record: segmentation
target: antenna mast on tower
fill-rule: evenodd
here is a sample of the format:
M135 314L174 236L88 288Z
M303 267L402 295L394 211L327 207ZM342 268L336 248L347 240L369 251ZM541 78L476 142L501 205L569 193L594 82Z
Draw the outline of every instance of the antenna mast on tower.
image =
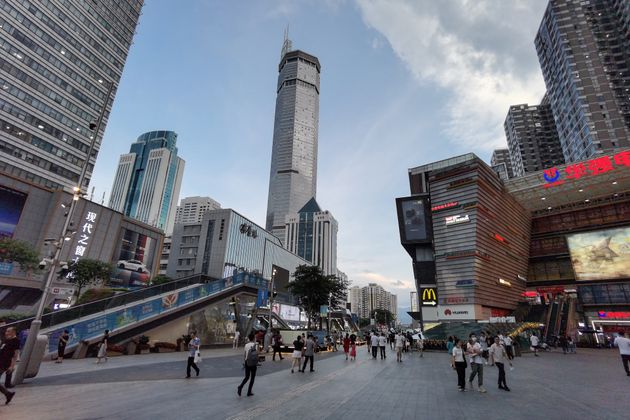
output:
M288 36L289 34L289 24L287 24L287 26L284 32L284 38L283 45L281 53L281 60L285 55L285 54L291 51L292 51L292 43Z

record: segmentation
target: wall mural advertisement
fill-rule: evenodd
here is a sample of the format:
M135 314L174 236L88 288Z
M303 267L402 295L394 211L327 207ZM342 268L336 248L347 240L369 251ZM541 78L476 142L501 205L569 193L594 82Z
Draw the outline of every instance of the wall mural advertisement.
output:
M0 185L0 239L5 238L12 238L19 221L27 196L27 194ZM0 260L0 275L7 275L11 274L14 263Z
M625 227L592 232L574 234L566 236L576 279L580 281L605 280L613 279L630 278L630 227Z
M121 230L121 242L118 252L114 253L112 278L109 283L125 287L140 287L147 286L152 276L151 269L154 265L155 251L157 244L157 240L146 235L123 228Z

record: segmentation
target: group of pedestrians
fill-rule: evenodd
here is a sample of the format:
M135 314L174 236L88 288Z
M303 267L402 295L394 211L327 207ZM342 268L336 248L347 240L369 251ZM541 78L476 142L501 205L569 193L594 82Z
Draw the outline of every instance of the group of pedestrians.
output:
M507 343L511 343L511 338L507 341L502 335L494 337L493 343L489 346L485 334L481 334L480 339L478 339L475 333L471 333L467 343L459 339L449 337L449 343L453 343L452 347L449 349L451 354L451 367L456 370L458 379L458 389L461 393L466 391L466 371L469 362L471 371L468 380L470 390L473 390L473 382L476 376L478 385L478 391L482 393L487 392L483 385L483 375L484 365L496 366L498 370L498 388L505 391L510 391L506 381L505 364L508 363L512 367L512 357L507 350Z

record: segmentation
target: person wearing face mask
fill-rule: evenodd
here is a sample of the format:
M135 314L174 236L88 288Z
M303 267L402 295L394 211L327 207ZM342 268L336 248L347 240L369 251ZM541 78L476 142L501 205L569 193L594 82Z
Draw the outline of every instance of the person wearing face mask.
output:
M480 344L477 340L476 333L471 333L469 336L469 342L467 346L466 352L470 359L471 371L469 379L469 388L473 391L473 381L476 375L477 376L479 392L483 393L487 392L483 386L483 370L484 360L482 356L482 349Z

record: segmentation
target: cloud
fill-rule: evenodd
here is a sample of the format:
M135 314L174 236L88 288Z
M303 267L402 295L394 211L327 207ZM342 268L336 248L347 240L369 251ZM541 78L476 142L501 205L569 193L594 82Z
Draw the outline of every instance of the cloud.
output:
M436 87L449 95L444 111L443 130L450 140L472 149L488 150L506 144L502 125L509 106L514 104L538 102L544 93L544 85L534 50L533 41L544 4L543 0L536 0L527 6L525 1L507 2L500 0L455 0L447 2L401 0L395 3L385 0L356 0L365 24L381 33L396 54L405 64L416 80L424 86Z

